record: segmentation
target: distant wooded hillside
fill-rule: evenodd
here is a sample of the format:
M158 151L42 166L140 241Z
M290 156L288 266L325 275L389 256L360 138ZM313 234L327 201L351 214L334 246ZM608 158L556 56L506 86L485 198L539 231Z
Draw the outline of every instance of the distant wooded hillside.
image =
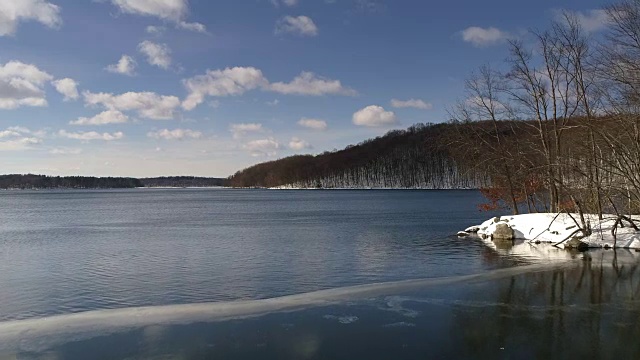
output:
M193 177L187 176L175 176L173 177L167 177L145 178L140 179L144 187L216 187L225 186L226 179L218 178Z
M229 185L236 187L273 187L286 186L308 188L426 188L430 189L477 188L487 184L488 180L486 174L476 171L455 156L458 151L451 144L458 138L453 136L458 131L457 126L449 124L417 124L405 130L394 130L380 137L349 146L342 150L323 153L317 156L307 155L294 156L253 166L238 172L229 179Z
M94 189L127 188L134 188L143 186L140 180L134 178L98 177L93 177L71 176L65 177L27 174L28 175L14 174L12 175L0 175L0 189Z
M115 177L95 177L69 176L65 177L27 174L15 174L11 175L0 175L0 189L105 189L126 188L149 187L216 187L225 185L226 179L182 176L174 177L142 178L144 179Z

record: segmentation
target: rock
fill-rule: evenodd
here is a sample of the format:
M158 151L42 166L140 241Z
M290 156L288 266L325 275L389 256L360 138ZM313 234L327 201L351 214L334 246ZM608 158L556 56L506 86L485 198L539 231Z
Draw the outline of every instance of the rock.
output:
M500 222L501 218L499 217L495 217L493 220L494 223L496 223Z
M476 233L480 230L479 226L472 226L470 227L466 229L465 228L465 232L470 233Z
M466 237L470 235L468 232L463 231L459 231L457 234L458 237Z
M565 249L574 249L582 252L588 250L589 248L588 244L587 244L583 242L579 239L575 237L570 240L568 240L565 244Z
M492 235L492 239L496 241L512 241L514 238L514 232L512 228L508 225L504 223L500 223L496 225L496 228Z

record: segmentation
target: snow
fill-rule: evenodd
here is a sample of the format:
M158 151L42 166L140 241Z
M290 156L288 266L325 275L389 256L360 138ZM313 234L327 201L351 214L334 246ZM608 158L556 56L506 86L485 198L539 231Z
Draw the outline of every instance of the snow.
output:
M488 220L480 225L467 228L464 232L476 232L481 237L486 240L491 238L498 224L506 224L514 230L515 240L525 240L527 245L543 243L550 243L562 248L564 247L563 241L568 238L573 237L579 228L580 218L578 214L570 214L539 213L522 215L504 216ZM580 240L585 243L591 248L604 248L609 247L613 248L640 249L640 232L635 231L625 220L623 228L618 225L616 234L617 242L612 234L613 227L617 219L617 215L604 215L603 220L599 220L597 215L585 215L585 220L591 224L592 234ZM633 217L635 223L640 226L640 217Z

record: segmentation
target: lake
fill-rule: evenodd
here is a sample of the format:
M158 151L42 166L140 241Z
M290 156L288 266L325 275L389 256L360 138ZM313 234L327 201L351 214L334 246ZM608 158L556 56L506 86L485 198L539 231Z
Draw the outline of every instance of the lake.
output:
M584 354L588 357L639 357L640 346L628 339L640 335L635 319L640 313L640 276L635 252L594 251L584 254L560 253L551 260L534 252L493 247L476 238L457 238L456 232L497 214L477 211L482 198L478 191L323 191L200 189L136 189L101 191L7 191L0 194L0 357L74 359L97 358L292 358L326 359L381 358L561 358Z

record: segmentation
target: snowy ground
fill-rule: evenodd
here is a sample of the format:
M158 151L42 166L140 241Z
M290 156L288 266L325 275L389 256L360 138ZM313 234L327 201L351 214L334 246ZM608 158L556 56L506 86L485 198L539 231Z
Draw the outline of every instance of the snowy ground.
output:
M527 247L537 243L549 243L563 247L562 241L570 237L579 227L573 219L580 221L578 215L542 213L540 214L531 214L507 216L488 220L480 225L471 227L464 231L471 233L476 232L479 236L486 240L491 238L499 223L508 224L514 231L516 243L521 244L525 243ZM635 231L626 221L623 227L617 226L616 233L617 242L612 234L612 229L617 217L613 215L605 215L603 221L599 220L597 215L584 215L591 225L592 234L580 240L592 248L614 247L630 249L640 249L640 232ZM640 216L632 218L640 228Z

